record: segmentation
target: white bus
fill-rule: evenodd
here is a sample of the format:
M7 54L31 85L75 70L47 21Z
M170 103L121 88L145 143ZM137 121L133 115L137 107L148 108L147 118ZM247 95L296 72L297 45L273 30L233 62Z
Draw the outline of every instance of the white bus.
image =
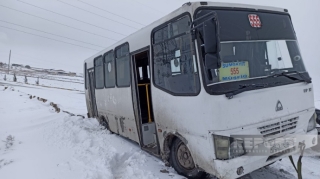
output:
M162 158L165 163L172 166L178 173L190 178L201 178L205 172L220 178L237 178L295 153L302 146L309 148L317 144L317 136L313 89L311 79L305 68L288 10L279 8L237 4L206 2L194 2L185 4L180 8L89 58L84 63L86 98L89 116L97 118L102 125L112 132L137 142L143 150ZM289 137L296 140L285 141L271 146L264 145L268 142ZM258 155L250 149L266 149L262 146L269 147ZM260 138L259 142L251 140L247 141L249 137ZM302 135L310 137L297 137Z

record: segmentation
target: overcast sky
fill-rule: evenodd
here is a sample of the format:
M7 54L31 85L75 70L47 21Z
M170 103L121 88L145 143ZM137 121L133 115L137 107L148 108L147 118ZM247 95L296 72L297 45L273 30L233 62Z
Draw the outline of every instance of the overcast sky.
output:
M0 0L0 61L7 62L10 48L12 51L12 63L28 64L32 66L50 68L61 69L78 72L82 72L83 62L86 58L90 56L130 34L142 27L158 19L181 6L186 0ZM219 0L219 2L230 2L274 6L287 8L291 14L302 52L307 68L315 79L320 80L320 35L320 0Z

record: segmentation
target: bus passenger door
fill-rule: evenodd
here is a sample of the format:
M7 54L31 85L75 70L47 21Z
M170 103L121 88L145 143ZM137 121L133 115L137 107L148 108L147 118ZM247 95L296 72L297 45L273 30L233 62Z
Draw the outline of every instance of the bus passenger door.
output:
M132 84L134 109L136 114L136 120L138 127L139 132L140 130L140 144L143 149L156 155L159 155L158 142L156 134L156 127L153 116L152 97L150 82L149 56L149 50L144 50L146 51L141 51L133 55L133 67L134 79L132 80L134 84Z
M89 83L88 88L90 108L90 117L96 117L98 116L96 103L95 92L95 82L94 73L94 69L90 69L89 71L88 69L88 81Z

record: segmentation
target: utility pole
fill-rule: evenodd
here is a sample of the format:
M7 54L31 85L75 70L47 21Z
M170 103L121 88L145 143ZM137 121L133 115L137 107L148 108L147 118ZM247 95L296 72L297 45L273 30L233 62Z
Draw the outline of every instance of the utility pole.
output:
M11 51L10 49L9 57L8 70L8 75L10 71L10 63L11 55Z

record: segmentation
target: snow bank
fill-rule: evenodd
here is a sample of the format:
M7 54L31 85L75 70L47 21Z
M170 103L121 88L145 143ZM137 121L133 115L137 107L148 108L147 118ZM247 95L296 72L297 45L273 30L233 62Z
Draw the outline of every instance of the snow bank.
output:
M0 139L5 141L12 136L12 143L4 142L0 142L0 178L10 179L21 178L30 178L34 179L53 178L106 179L118 178L125 179L137 178L141 179L158 178L183 178L176 174L172 168L165 167L163 162L156 158L141 150L138 145L119 136L111 133L100 126L96 119L84 119L80 117L72 117L64 113L55 113L52 107L47 103L40 102L35 98L29 99L28 95L16 89L9 88L4 91L0 90L0 113L2 114L0 120ZM163 173L159 170L166 170L170 173Z

